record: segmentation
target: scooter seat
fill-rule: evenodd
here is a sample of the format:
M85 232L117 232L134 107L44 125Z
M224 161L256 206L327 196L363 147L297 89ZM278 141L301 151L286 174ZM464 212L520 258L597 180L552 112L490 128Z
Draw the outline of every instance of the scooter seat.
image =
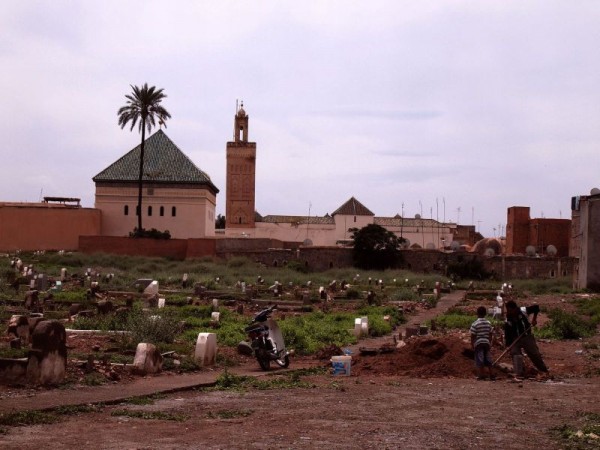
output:
M268 330L268 327L264 325L260 324L254 324L245 328L245 332L252 332L257 331Z

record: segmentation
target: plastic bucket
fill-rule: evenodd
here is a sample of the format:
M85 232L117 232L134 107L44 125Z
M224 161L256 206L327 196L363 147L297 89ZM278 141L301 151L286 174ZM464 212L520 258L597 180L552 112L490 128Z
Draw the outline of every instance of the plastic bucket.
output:
M331 361L333 370L332 374L335 376L350 376L351 372L351 366L352 356L332 356Z

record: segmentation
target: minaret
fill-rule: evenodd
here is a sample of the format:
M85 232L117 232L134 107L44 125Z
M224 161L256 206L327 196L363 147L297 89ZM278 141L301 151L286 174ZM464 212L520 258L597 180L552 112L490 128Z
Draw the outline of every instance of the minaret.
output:
M227 142L226 149L226 160L227 164L226 175L226 228L255 228L255 178L256 156L256 143L248 141L248 129L249 117L244 110L243 102L237 111L234 120L234 142Z

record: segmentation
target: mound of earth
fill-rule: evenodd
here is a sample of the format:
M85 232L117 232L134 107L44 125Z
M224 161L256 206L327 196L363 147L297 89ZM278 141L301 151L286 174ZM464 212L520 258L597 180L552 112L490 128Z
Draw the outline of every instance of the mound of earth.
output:
M386 353L370 356L359 355L354 358L352 365L352 374L361 375L394 375L416 377L444 377L469 378L475 375L472 349L468 343L456 336L430 337L425 336L410 339L405 346L391 353Z

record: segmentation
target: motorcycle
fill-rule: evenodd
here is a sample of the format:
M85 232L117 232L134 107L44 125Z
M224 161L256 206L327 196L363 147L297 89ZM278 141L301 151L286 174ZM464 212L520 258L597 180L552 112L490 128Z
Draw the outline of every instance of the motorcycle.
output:
M288 367L290 362L289 357L290 353L286 349L282 333L275 320L270 317L272 313L276 308L276 304L255 315L250 325L245 328L245 332L248 334L254 354L262 370L269 370L271 361L275 361L277 365L284 368Z

